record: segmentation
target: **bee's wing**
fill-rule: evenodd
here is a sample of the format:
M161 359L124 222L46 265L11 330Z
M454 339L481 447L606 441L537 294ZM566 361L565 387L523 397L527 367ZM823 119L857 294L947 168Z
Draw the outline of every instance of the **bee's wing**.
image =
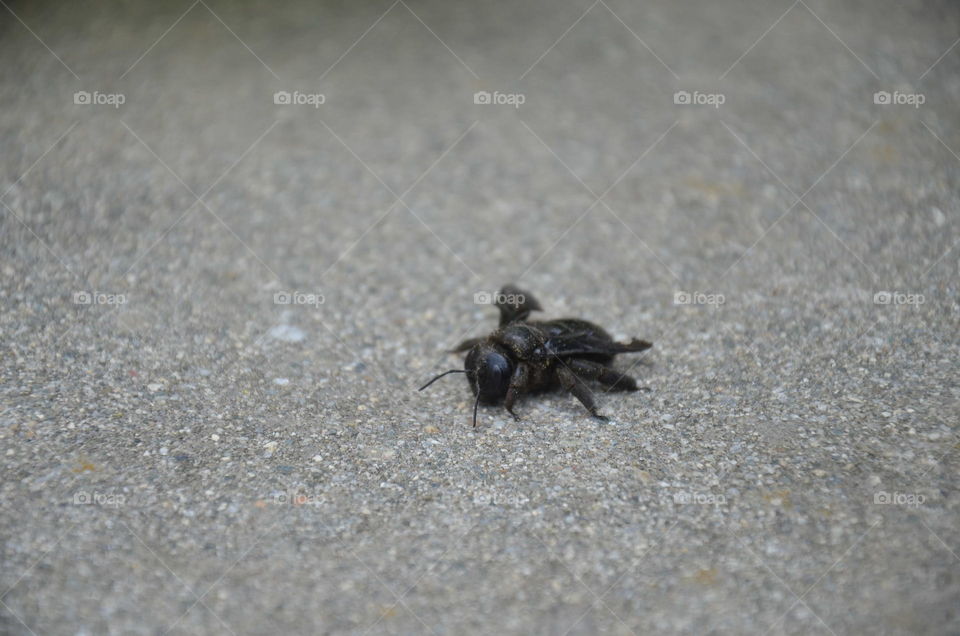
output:
M592 332L582 332L559 335L549 338L545 345L547 352L558 357L566 357L592 355L611 356L622 353L643 351L652 347L652 343L634 338L629 343L620 343Z

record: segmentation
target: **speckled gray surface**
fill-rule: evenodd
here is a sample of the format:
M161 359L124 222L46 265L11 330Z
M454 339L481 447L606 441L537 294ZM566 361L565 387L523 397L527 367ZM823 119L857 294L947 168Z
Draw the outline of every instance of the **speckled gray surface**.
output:
M15 634L577 634L712 633L940 634L960 632L960 550L957 447L960 230L960 11L949 2L628 2L271 4L206 0L195 3L16 3L0 8L0 297L0 536L0 632ZM650 354L621 360L652 392L599 396L610 423L595 422L571 397L554 393L520 402L520 424L489 407L471 429L469 389L458 376L416 394L419 382L460 362L443 349L493 327L495 314L473 296L511 280L537 294L550 317L577 315L656 343ZM477 91L520 104L474 104Z

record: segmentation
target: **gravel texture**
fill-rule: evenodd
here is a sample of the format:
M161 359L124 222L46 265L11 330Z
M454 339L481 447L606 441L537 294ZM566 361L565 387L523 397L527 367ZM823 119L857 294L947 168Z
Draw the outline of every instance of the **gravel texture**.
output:
M701 1L272 3L203 0L193 3L4 3L0 10L0 459L0 632L14 634L767 634L960 633L960 498L958 494L960 193L960 11L954 2ZM549 317L577 316L656 343L649 353L617 360L652 391L599 395L608 423L593 420L571 396L553 393L520 401L518 424L498 408L481 408L478 428L470 428L471 395L462 377L452 376L417 394L419 383L462 362L444 349L494 328L496 313L473 297L511 281L537 294ZM473 103L477 91L489 91L493 104ZM278 90L298 104L273 103Z

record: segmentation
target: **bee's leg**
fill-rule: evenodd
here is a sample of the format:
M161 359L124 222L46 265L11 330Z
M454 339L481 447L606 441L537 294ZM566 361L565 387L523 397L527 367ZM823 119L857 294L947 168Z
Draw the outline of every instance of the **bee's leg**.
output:
M603 420L607 420L608 418L600 414L597 409L592 392L575 373L562 364L556 368L556 375L559 382L563 388L574 395L594 417Z
M565 361L570 370L581 377L594 380L606 385L613 389L632 391L639 390L634 378L603 365L592 361L580 359L570 359Z
M511 284L507 284L498 292L495 303L500 312L500 327L515 321L524 321L532 311L541 311L542 309L539 303L530 293L520 289Z
M516 421L520 420L519 416L512 410L517 397L525 392L530 382L530 373L527 364L521 362L517 365L511 378L507 393L505 399L505 409L512 415Z

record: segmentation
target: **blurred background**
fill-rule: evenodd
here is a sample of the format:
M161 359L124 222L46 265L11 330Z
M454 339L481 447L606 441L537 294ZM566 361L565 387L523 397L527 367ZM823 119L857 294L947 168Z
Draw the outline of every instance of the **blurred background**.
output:
M0 630L24 634L173 633L946 633L958 630L957 355L960 187L960 12L954 2L697 1L425 2L16 2L0 1L0 435L2 440ZM576 315L657 344L649 354L620 362L653 391L599 396L611 425L597 425L570 396L552 394L523 401L519 425L491 407L471 429L468 387L453 377L418 395L416 385L460 361L443 350L495 326L495 311L475 300L511 281L537 295L549 316Z

